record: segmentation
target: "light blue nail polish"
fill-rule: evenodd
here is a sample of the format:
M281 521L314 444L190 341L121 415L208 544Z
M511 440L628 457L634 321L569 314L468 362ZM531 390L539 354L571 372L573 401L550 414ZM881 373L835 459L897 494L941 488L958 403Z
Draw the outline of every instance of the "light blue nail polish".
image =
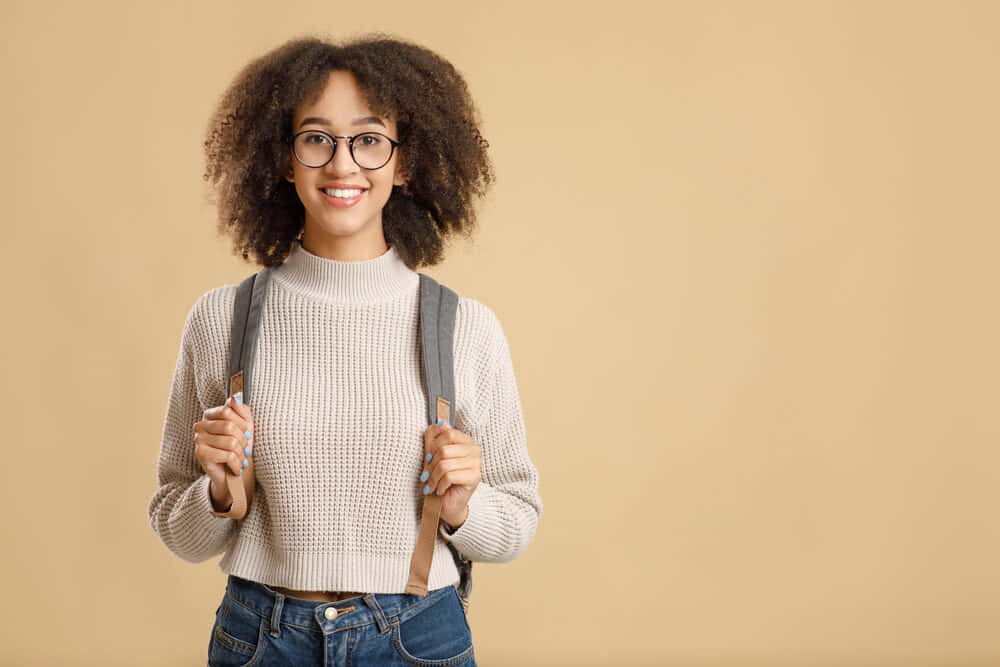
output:
M430 487L429 485L425 485L423 489L423 494L427 495L430 491Z
M250 445L247 445L244 449L245 454L248 456L250 456L252 450Z
M234 396L234 397L238 404L242 405L243 403L243 397L242 392L237 392Z
M249 467L248 466L249 464L247 459L245 458L243 461L243 468Z
M251 435L251 431L248 430L244 432L244 435L247 440L251 439L252 433Z
M431 453L427 453L425 458L426 462L430 462L432 458L432 454Z
M429 471L425 470L424 470L420 477L420 481L422 482L426 482L429 477Z
M446 421L444 418L439 418L436 424L439 427L444 425Z

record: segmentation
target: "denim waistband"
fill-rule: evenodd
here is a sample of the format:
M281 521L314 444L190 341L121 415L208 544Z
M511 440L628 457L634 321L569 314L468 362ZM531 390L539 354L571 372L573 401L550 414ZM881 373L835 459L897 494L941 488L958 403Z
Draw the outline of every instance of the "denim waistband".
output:
M280 623L314 630L318 625L326 633L377 623L380 634L386 632L392 624L403 622L437 601L440 596L458 593L455 583L428 592L424 597L408 593L396 594L369 593L362 596L333 602L306 600L285 595L264 584L230 574L227 580L226 593L231 599L264 618L268 619L274 635ZM327 619L325 611L328 607L334 607L339 611L333 620Z

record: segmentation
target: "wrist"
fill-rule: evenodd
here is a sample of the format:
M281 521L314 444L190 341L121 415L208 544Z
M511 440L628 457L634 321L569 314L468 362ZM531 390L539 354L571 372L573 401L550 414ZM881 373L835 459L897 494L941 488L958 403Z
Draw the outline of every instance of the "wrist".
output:
M446 518L444 520L446 527L451 531L455 531L463 525L467 519L469 514L469 508L467 504L461 513L459 518L454 522Z
M232 502L232 498L227 487L220 492L213 480L210 484L209 492L211 504L214 511L225 512L231 508Z

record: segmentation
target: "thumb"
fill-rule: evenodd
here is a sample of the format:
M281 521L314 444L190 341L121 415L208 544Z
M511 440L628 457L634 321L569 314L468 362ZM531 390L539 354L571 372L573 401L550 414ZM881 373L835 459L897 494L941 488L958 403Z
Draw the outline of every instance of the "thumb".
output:
M239 415L243 418L247 418L247 408L244 404L242 391L235 393L227 399L227 404Z

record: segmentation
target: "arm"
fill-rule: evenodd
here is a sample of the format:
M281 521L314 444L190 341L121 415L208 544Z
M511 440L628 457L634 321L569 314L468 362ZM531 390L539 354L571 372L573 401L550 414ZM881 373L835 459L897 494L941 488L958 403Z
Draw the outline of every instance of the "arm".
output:
M464 522L453 532L445 524L439 527L440 534L449 541L467 558L474 561L501 562L511 561L523 551L534 538L543 504L538 490L538 473L529 456L523 414L509 347L498 320L489 311L492 334L481 376L475 382L467 428L472 440L483 447L482 480L469 499L468 514Z
M222 552L238 531L237 520L213 516L210 511L216 510L210 492L210 479L197 462L194 449L193 424L201 419L205 408L200 399L196 380L199 321L198 314L199 301L190 311L184 325L179 353L173 376L162 433L162 438L156 473L158 486L148 505L149 524L169 550L188 562L200 562Z

